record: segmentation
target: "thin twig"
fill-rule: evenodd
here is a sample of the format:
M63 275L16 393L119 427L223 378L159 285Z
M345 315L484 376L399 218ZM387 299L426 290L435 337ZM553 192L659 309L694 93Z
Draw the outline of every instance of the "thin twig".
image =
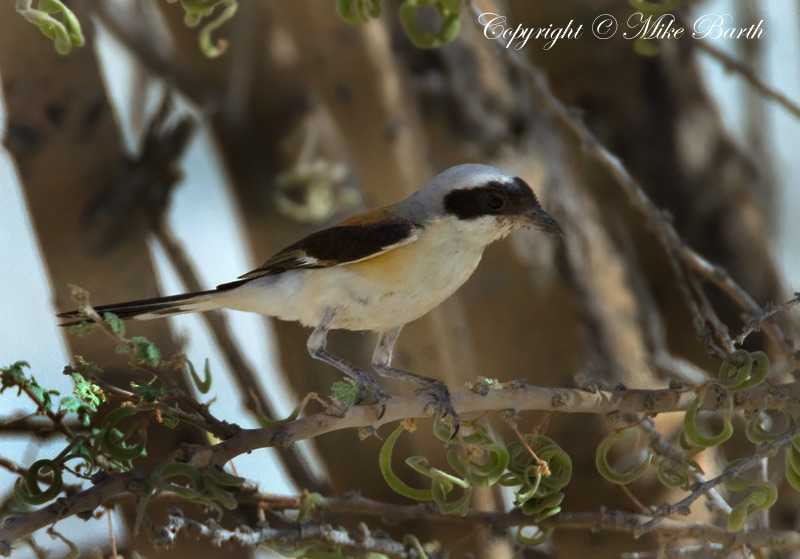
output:
M769 319L776 314L784 312L799 304L800 304L800 292L795 292L793 298L785 302L766 309L762 315L754 317L748 321L748 323L740 334L735 338L734 343L741 346L749 335L758 330L763 322Z
M63 422L63 418L48 408L35 392L28 386L23 384L18 387L37 405L39 411L44 413L48 419L52 422L54 427L59 431L71 439L75 437L75 434L72 429Z
M56 429L50 420L29 413L28 415L11 418L7 421L0 423L0 432L7 434L24 434L27 436L34 436L41 439L56 436L60 436L65 433ZM64 425L74 432L84 432L90 429L78 423L68 422L64 422Z
M659 455L670 460L678 466L686 471L695 483L704 483L708 480L702 473L688 464L682 454L673 448L656 429L652 419L648 418L640 424L648 432L650 439L650 445L654 452ZM715 488L711 488L706 494L709 507L725 515L731 514L731 506L726 502Z
M796 425L785 432L781 437L774 441L756 446L755 452L720 475L703 483L698 484L694 490L686 497L677 503L664 505L657 510L651 519L642 526L637 535L647 533L665 518L677 512L684 515L689 514L689 510L692 503L705 494L711 489L724 482L738 476L761 463L761 459L769 455L787 445L800 435L800 425Z
M706 323L711 326L717 340L724 350L724 354L729 355L735 351L733 340L731 339L728 327L722 321L714 310L697 277L692 275L689 282L703 317Z
M118 559L116 541L113 528L112 515L112 509L107 507L106 512L108 522L108 526L112 555L112 559Z
M717 47L711 41L699 40L693 43L702 51L723 64L727 70L734 71L743 78L761 94L769 99L774 101L780 105L794 116L800 119L800 106L783 93L772 87L767 85L746 65L740 61L732 57Z

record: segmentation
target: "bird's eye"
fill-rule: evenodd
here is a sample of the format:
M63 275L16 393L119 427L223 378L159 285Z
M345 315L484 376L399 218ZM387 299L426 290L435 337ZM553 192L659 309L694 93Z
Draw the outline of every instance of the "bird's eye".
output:
M486 201L486 205L489 209L493 211L497 211L501 209L505 206L506 202L505 198L497 193L492 193L487 196Z

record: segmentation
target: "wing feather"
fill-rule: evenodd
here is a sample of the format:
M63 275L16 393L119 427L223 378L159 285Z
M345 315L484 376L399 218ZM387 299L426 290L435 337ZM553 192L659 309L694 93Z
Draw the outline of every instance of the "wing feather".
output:
M288 270L332 267L366 260L413 242L417 240L420 226L406 219L396 215L388 215L385 209L376 211L344 221L330 228L311 234L274 255L258 268L240 276L239 280L247 280L262 276L279 274ZM384 214L381 219L376 219L376 215Z

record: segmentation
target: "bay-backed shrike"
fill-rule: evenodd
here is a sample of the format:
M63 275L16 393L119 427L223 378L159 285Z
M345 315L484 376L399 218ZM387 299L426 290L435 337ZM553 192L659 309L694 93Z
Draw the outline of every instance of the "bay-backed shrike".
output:
M477 164L465 164L444 171L407 199L386 207L359 214L332 227L310 235L277 253L260 267L212 290L96 307L98 313L111 312L123 319L152 319L177 314L224 308L253 312L315 327L306 344L310 355L342 371L381 400L388 397L377 384L373 376L326 351L326 336L330 329L371 330L379 335L371 364L380 375L414 381L433 397L436 410L456 417L446 385L440 381L391 367L393 348L403 326L427 313L456 291L474 272L487 245L508 235L514 228L531 227L560 234L560 226L540 205L530 185L503 169ZM78 310L59 314L63 327L79 323L85 318Z

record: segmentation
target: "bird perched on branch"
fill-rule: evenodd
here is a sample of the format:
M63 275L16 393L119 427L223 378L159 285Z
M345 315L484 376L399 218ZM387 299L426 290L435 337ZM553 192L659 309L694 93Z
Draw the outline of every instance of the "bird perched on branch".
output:
M486 246L519 228L532 227L561 235L560 226L541 206L528 183L501 168L470 163L445 170L407 199L386 207L356 215L332 227L310 235L277 253L260 267L212 290L108 305L95 308L100 313L111 312L123 319L155 319L177 314L206 311L223 308L253 312L314 327L306 345L311 356L339 369L383 402L387 397L371 374L326 351L326 336L330 329L369 330L379 334L371 365L380 375L413 381L433 397L436 410L457 419L446 385L441 381L391 367L393 348L403 326L427 313L456 291L474 272ZM79 310L60 314L62 327L77 324L86 319Z

